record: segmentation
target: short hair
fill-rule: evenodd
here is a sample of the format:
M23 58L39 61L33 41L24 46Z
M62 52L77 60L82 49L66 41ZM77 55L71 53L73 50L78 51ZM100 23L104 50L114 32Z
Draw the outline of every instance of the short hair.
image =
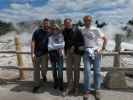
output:
M67 21L72 22L72 19L70 18L66 18L65 17L64 22L69 22Z
M43 21L44 22L45 21L49 21L49 19L48 18L44 18Z
M92 16L91 15L87 15L83 17L83 20L90 18L92 21Z
M50 26L53 28L54 27L59 30L61 30L60 26L58 24L54 24Z

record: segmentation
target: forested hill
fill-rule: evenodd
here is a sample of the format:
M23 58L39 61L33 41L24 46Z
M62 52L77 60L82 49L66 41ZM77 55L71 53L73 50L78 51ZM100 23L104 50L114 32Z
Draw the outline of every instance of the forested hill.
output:
M1 21L0 22L0 35L4 35L6 33L10 31L13 31L14 29L13 25L11 24L13 23L9 23Z

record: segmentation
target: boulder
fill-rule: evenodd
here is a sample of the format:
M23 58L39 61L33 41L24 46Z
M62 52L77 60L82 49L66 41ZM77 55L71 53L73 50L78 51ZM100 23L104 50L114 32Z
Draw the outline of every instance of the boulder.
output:
M120 89L127 88L127 86L124 72L116 71L112 71L108 72L106 76L105 75L104 84L105 88L114 89Z

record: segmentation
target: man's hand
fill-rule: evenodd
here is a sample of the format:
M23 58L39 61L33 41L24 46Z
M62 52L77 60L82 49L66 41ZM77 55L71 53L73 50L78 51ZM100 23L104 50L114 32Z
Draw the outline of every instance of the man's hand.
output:
M36 59L36 57L34 53L32 55L32 62L35 63Z
M105 49L101 48L103 49L100 48L95 51L98 53L102 53L100 52L108 51L104 48Z
M84 46L82 46L78 47L79 50L83 51L85 49Z
M70 53L73 53L74 51L74 47L73 45L70 49Z
M101 53L102 49L98 48L97 50L96 48L96 51L98 54Z

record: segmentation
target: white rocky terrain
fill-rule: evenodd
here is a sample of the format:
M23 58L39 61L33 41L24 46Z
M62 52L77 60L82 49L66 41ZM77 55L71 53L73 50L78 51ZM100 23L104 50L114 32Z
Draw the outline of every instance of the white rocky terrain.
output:
M7 34L0 37L0 51L15 51L16 49L15 45L15 41L14 41L16 33L14 32L10 32L12 33L7 33ZM0 54L0 66L17 66L16 58L16 54ZM20 34L19 38L20 38L21 46L22 51L26 52L30 52L30 47L32 34L25 32L24 32ZM132 67L133 63L132 61L133 57L129 55L130 56L126 55L128 56L123 56L121 57L122 67ZM103 58L102 61L102 66L106 67L110 67L113 66L113 57L101 57ZM23 55L23 57L24 63L26 67L33 67L32 64L31 60L31 56L29 55ZM109 51L113 51L115 46L115 42L112 40L108 40L107 49ZM122 50L126 49L133 50L133 45L130 43L128 43L122 42L122 46L121 44ZM0 73L1 75L3 71ZM1 68L0 70L2 70ZM4 70L6 69L2 69Z
M1 92L0 96L0 100L17 100L19 97L19 100L30 100L28 99L37 100L44 100L44 98L47 98L47 100L81 100L83 99L82 95L77 97L72 96L68 97L62 97L61 95L62 93L57 90L53 90L51 82L49 83L51 84L45 84L49 86L44 86L44 92L35 95L31 93L32 87L32 83L20 84L21 85L16 84L10 85L0 85L0 92ZM0 36L0 51L7 51L9 50L14 51L16 50L15 46L15 42L14 40L15 36L15 32L10 32L12 33L7 33L6 35ZM102 91L102 100L107 100L105 99L112 100L132 100L133 96L132 97L132 93L127 93L111 91ZM16 54L0 54L0 66L17 66L16 58ZM26 51L30 52L30 46L31 38L32 34L28 34L25 32L20 34L20 38L22 49L22 51ZM9 70L2 68L0 68L0 78L10 78L14 77L19 76L19 71L15 70ZM132 63L133 57L131 56L122 56L121 59L122 63L122 67L132 67L133 63L133 61ZM113 66L113 57L102 57L102 66L106 67L110 67ZM29 55L23 55L23 57L24 63L26 67L32 67L31 56ZM107 50L111 51L114 50L115 45L114 41L110 40L108 41ZM122 49L128 49L133 50L133 45L129 43L122 43ZM33 79L33 73L29 71L27 71L26 74L26 80L30 80L29 81ZM49 71L47 76L49 81L52 81L52 73L50 72ZM131 79L127 79L127 84L128 82L129 86L133 86L132 81L133 83L133 80ZM83 81L83 73L81 72L80 82L82 83ZM66 77L64 72L64 80L66 83ZM105 74L106 73L102 73L103 77ZM93 100L93 99L94 98L90 99Z

